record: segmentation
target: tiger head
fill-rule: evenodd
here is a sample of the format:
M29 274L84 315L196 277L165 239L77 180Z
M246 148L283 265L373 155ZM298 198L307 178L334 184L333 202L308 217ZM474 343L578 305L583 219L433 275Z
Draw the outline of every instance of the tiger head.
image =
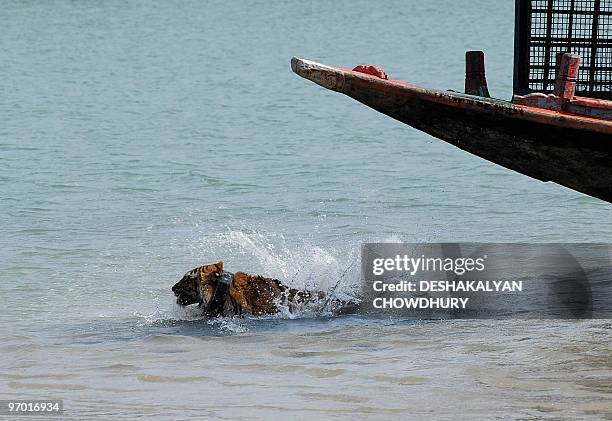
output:
M177 304L184 306L195 304L207 303L211 301L216 288L218 276L223 273L223 262L217 262L219 263L203 265L188 272L171 288L177 298Z

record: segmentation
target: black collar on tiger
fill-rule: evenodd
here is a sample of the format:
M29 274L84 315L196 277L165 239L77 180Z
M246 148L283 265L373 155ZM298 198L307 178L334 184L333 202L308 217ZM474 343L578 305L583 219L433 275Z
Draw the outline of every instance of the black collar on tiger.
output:
M222 315L225 303L229 295L230 288L234 279L234 274L230 272L224 271L217 277L217 286L213 297L207 309L207 313L211 316L215 317L221 315Z

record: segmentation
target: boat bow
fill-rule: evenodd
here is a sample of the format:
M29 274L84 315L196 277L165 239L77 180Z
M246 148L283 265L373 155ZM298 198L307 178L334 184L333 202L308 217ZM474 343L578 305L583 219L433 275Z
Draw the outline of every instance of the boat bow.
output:
M480 157L508 168L543 181L552 181L612 203L612 121L524 104L515 104L510 102L450 91L427 89L406 82L386 79L386 74L375 66L360 66L350 70L293 57L291 61L292 70L300 76L328 89L347 95L380 112Z

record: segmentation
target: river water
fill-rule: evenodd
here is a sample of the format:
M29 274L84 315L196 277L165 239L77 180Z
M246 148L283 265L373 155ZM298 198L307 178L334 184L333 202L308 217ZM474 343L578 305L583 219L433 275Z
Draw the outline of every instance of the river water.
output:
M293 75L288 64L293 55L347 67L366 62L381 65L393 79L402 79L430 87L463 90L465 50L482 49L486 54L489 87L494 96L507 99L512 95L513 2L497 0L357 2L94 1L4 2L0 12L0 225L0 399L63 398L66 419L180 419L196 416L224 419L325 418L547 419L612 417L612 324L608 321L417 321L297 315L259 319L202 320L193 309L179 309L169 288L184 272L200 264L223 260L227 269L278 277L296 286L332 287L367 241L612 242L611 205L559 186L530 179L470 155ZM348 270L339 289L350 289L359 277L355 265Z

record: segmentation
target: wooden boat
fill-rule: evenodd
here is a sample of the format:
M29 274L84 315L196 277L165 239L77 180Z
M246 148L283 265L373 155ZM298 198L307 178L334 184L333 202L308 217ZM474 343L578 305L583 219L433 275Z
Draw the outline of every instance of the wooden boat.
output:
M597 198L612 202L612 101L573 96L573 91L564 98L565 85L561 86L561 95L532 94L515 98L513 102L498 100L476 95L422 88L406 82L389 80L382 70L374 66L359 66L352 70L334 67L294 57L291 62L292 70L297 74L326 88L346 95L382 113L482 158L542 181L552 181ZM486 95L486 85L477 86L474 92ZM572 80L570 76L565 81L571 88Z

